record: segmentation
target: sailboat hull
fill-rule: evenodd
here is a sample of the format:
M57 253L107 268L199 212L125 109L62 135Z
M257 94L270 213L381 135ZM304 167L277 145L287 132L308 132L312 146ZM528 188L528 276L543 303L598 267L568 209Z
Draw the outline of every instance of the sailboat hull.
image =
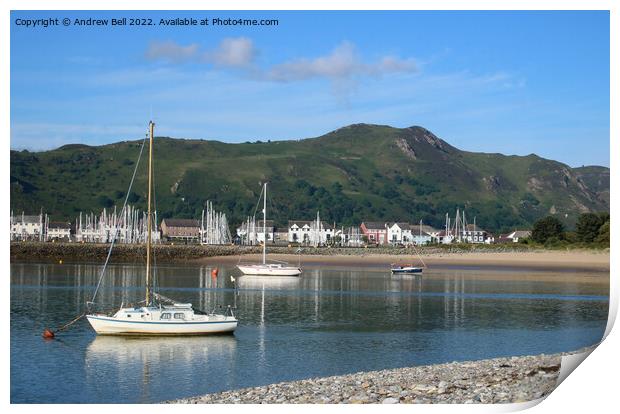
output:
M408 274L421 273L423 272L423 268L419 267L401 267L399 268L392 268L391 271L394 274Z
M302 272L301 268L289 266L269 265L238 265L237 267L243 274L248 275L276 276L299 276Z
M123 320L113 317L101 315L87 315L87 319L90 324L97 334L106 335L153 335L157 336L162 335L202 335L232 333L236 329L238 321L232 317L222 317L207 321L192 321L174 322L152 321L131 321Z

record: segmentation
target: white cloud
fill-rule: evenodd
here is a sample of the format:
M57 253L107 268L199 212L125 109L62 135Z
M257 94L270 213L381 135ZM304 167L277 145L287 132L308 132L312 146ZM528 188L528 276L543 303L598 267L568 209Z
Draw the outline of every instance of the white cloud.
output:
M162 60L171 63L183 63L189 61L197 61L223 67L249 67L253 62L257 52L251 39L244 37L223 39L215 49L203 51L198 44L192 44L184 46L172 41L158 42L154 42L150 44L145 54L146 58L152 60Z
M178 63L196 58L199 48L198 44L191 44L187 46L182 46L172 41L168 41L164 42L152 42L149 46L146 52L146 57L151 60L165 60L174 63Z
M392 56L386 56L373 63L364 63L358 54L353 44L349 42L343 42L335 48L330 54L312 59L302 58L274 66L267 71L265 78L276 81L287 82L317 78L327 78L333 80L341 80L370 75L377 76L392 73L415 72L419 69L413 59L402 59Z
M235 67L249 67L253 62L257 53L257 52L251 39L244 37L237 38L224 38L215 51L207 51L204 55L204 60L207 62L212 63L218 66Z
M198 61L223 68L237 68L244 69L256 80L263 80L281 82L291 82L319 78L328 79L342 83L351 83L354 78L365 76L378 76L396 73L413 73L418 71L418 63L412 58L403 59L396 56L384 56L373 62L368 63L364 62L357 52L355 45L349 42L343 42L334 48L331 53L313 58L301 57L263 69L259 69L254 65L258 51L252 40L246 37L224 38L215 49L203 51L195 44L183 46L171 41L156 43L151 43L146 53L147 58L154 60L163 60L172 63L182 63L188 61Z

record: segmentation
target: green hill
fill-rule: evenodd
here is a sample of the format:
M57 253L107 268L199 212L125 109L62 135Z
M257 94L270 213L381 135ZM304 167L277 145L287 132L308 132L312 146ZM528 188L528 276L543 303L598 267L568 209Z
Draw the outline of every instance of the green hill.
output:
M289 141L230 144L215 141L155 138L155 187L159 217L198 217L206 200L212 200L216 208L228 214L230 224L237 224L254 211L262 182L270 181L271 215L280 225L290 219L313 219L320 208L322 219L347 226L366 221L391 220L418 222L421 218L426 223L441 227L447 211L452 217L457 207L465 208L470 221L476 215L477 224L490 230L503 230L528 225L542 216L554 213L571 227L581 211L609 211L609 169L604 167L586 167L573 169L564 164L535 156L510 156L460 151L421 127L399 128L375 125L357 124L341 128L317 138ZM122 204L142 141L124 141L104 146L68 145L46 152L11 151L11 208L16 212L38 212L41 208L55 218L74 219L79 211L98 211L105 207ZM134 205L144 206L146 195L146 157L143 157L130 200Z

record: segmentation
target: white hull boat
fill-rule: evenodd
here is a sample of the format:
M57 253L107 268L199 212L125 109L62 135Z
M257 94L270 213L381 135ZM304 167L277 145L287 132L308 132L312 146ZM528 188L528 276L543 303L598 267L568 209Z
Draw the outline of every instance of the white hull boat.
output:
M149 130L148 200L146 254L146 275L145 300L141 302L144 306L122 307L114 314L91 312L85 316L97 334L106 335L198 335L231 333L236 329L238 322L230 305L225 314L212 312L208 313L194 309L190 303L179 303L164 297L153 291L154 285L153 280L154 276L151 265L152 257L151 239L152 235L152 215L151 206L153 179L152 163L154 123L150 121ZM114 235L100 279L91 302L86 304L94 304L97 292L106 268L118 230ZM130 193L133 179L126 194Z
M257 276L299 276L302 272L301 266L290 266L280 263L267 263L266 258L266 247L267 239L266 224L267 204L266 200L267 196L267 183L265 183L261 195L263 198L263 236L262 263L254 264L240 264L236 266L244 275Z
M252 275L275 276L296 276L301 275L302 271L299 267L289 266L285 266L281 264L255 264L253 265L238 265L237 268L245 275Z
M234 315L210 314L195 314L189 303L185 306L144 307L136 308L121 308L115 315L95 314L87 315L87 319L97 334L106 335L201 335L231 333L236 329L238 323Z

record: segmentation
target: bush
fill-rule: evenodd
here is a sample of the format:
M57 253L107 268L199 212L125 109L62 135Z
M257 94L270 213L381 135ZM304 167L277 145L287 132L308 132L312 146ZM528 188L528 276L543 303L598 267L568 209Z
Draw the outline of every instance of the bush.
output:
M579 241L587 243L591 243L595 241L599 235L599 231L601 227L604 223L603 218L599 215L592 213L584 213L579 216L576 226L576 234Z
M108 197L104 195L102 195L97 198L97 201L100 206L101 206L105 208L109 208L113 206L114 205L114 201Z
M596 242L607 246L611 245L610 244L610 221L608 220L600 227L598 237L597 235Z
M549 239L554 238L559 240L563 238L564 227L560 221L556 218L551 216L548 216L544 218L539 220L534 224L532 232L532 239L538 243L545 244Z

